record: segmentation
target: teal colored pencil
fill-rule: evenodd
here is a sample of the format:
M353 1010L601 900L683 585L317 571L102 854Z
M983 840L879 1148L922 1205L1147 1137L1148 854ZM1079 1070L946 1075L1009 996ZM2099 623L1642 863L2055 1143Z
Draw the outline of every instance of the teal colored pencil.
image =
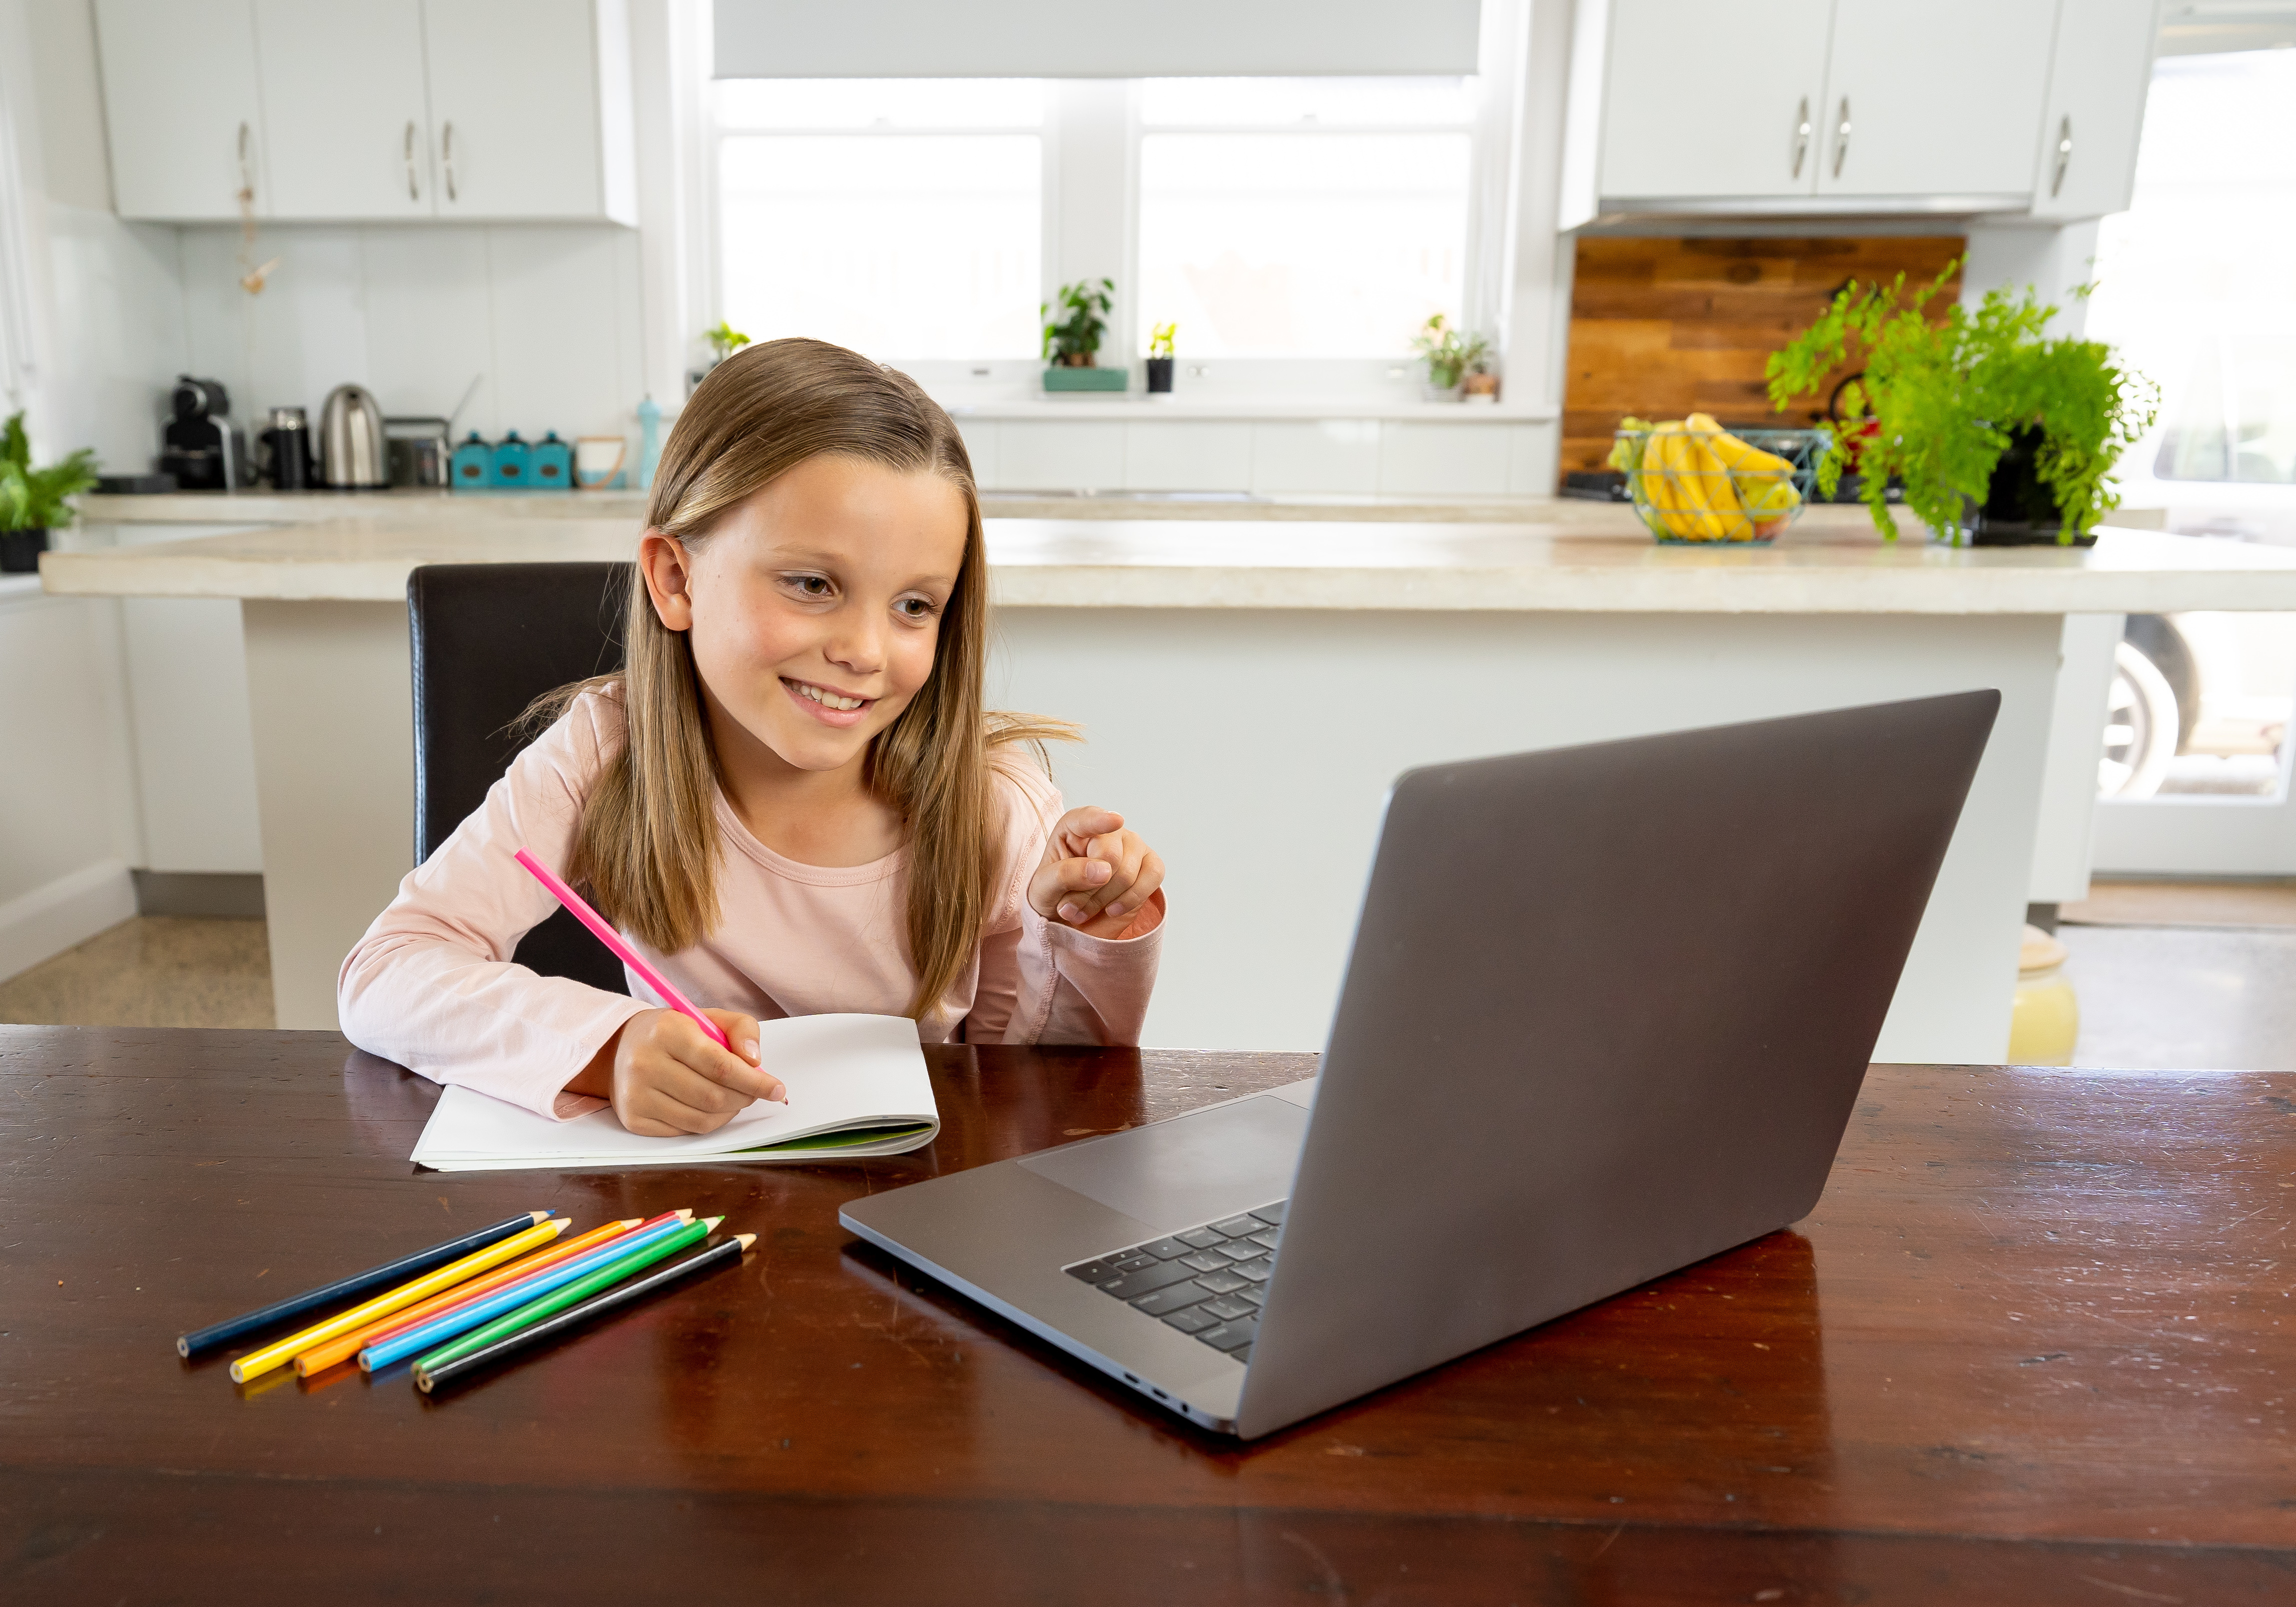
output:
M723 1220L721 1216L695 1220L682 1230L652 1244L638 1249L585 1277L543 1296L416 1360L414 1370L423 1373L514 1333L634 1275L641 1269L707 1237Z

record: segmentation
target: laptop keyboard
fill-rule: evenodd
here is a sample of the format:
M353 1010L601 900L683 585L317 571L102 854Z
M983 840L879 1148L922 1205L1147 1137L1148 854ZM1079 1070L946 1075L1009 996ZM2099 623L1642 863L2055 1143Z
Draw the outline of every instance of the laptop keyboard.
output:
M1287 1202L1278 1202L1067 1267L1063 1271L1242 1362L1249 1362Z

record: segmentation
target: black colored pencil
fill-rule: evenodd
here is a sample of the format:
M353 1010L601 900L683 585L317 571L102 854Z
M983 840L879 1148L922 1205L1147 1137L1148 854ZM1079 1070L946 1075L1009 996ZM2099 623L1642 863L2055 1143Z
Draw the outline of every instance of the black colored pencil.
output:
M636 1282L601 1295L427 1373L418 1367L414 1374L418 1386L425 1394L529 1344L553 1336L607 1312L636 1301L668 1284L705 1271L713 1271L737 1261L757 1235L741 1234Z
M405 1281L529 1228L547 1218L547 1211L521 1212L488 1227L292 1297L225 1322L181 1335L175 1343L180 1356L190 1358L332 1304L346 1304L375 1291Z

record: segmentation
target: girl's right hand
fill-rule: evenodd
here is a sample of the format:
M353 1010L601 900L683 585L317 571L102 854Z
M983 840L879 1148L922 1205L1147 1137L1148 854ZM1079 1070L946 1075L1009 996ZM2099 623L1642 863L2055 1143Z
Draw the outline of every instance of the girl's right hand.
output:
M783 1083L758 1067L758 1026L755 1019L735 1012L706 1008L704 1012L726 1034L734 1052L719 1046L682 1012L652 1008L630 1018L570 1091L599 1092L578 1085L592 1079L602 1061L611 1054L611 1101L616 1115L629 1132L648 1136L675 1136L711 1133L756 1100L784 1101Z

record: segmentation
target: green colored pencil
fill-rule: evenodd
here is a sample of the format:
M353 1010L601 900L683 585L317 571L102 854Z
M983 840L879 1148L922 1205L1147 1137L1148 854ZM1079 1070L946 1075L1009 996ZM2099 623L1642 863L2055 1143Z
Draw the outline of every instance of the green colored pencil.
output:
M721 1216L696 1220L674 1234L637 1250L586 1276L521 1307L423 1357L414 1363L414 1371L423 1373L518 1332L634 1275L641 1269L707 1237L723 1220Z

